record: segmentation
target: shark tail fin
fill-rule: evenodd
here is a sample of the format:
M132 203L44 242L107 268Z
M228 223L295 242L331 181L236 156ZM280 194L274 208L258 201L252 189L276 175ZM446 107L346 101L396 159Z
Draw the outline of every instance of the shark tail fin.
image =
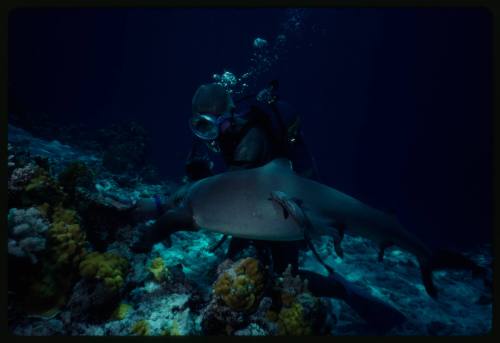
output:
M447 250L438 250L433 253L429 259L423 260L419 260L423 284L428 294L435 299L437 298L437 290L433 282L432 275L433 271L445 269L459 269L472 271L473 275L477 277L485 277L486 273L485 269L481 267L469 258L459 253Z

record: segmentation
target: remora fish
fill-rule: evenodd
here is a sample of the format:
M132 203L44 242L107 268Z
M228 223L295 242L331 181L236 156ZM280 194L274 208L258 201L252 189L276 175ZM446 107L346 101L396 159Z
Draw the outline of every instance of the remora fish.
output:
M424 285L428 294L433 297L438 295L432 280L432 270L439 268L469 268L475 270L479 267L462 255L452 253L435 254L419 239L413 234L405 229L395 217L373 208L350 196L323 184L299 176L292 171L290 161L286 159L275 159L262 167L220 174L200 180L185 188L182 201L179 207L167 211L157 222L153 230L147 233L149 241L158 241L165 238L175 231L204 229L237 237L256 240L283 241L304 240L304 229L297 217L283 215L284 208L279 201L269 201L270 194L277 191L283 192L290 199L298 199L307 211L307 215L313 235L331 235L339 246L344 233L352 235L358 235L375 241L380 247L379 259L383 259L383 250L389 246L395 245L415 255L419 262Z

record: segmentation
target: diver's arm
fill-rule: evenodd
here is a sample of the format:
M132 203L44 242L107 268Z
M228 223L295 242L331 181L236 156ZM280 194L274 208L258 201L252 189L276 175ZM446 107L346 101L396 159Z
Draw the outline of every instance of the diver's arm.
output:
M159 217L164 211L166 208L167 197L160 195L153 197L143 198L137 201L133 209L133 215L134 219L138 221L145 220L155 219Z
M176 191L169 195L155 195L154 197L141 199L136 203L134 207L133 214L135 220L144 220L157 219L163 215L167 211L180 206L188 192L191 185L191 183L186 183L178 188Z
M213 163L210 158L208 154L207 148L204 143L197 139L193 141L192 147L189 153L186 161L185 168L186 175L189 181L196 181L203 178L213 175L212 169L213 167Z
M157 219L167 210L177 206L182 199L182 198L186 184L176 192L168 197L163 195L156 195L155 197L139 199L135 205L134 204L133 216L137 221L144 220ZM194 140L192 147L188 155L185 167L187 179L188 183L213 175L212 170L213 164L208 155L207 147L200 140Z

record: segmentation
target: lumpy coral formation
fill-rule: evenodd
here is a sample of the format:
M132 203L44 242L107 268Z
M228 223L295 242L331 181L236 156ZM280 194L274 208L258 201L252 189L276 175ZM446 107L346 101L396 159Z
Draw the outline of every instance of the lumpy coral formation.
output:
M12 192L22 191L26 186L31 179L35 175L36 169L35 163L29 163L22 167L19 167L13 170L8 182L8 190Z
M313 333L315 327L319 327L323 324L320 323L322 316L321 311L325 309L319 298L315 297L309 292L307 279L301 279L299 275L293 276L291 270L290 264L283 273L282 276L277 278L274 289L279 292L281 302L279 312L269 311L268 316L269 319L277 322L278 326L278 335L309 335Z
M130 312L132 308L132 306L128 304L124 303L120 303L113 313L112 315L112 319L121 320L123 320Z
M94 174L90 168L82 161L76 161L67 165L65 169L59 174L58 179L59 183L63 188L67 192L71 194L75 192L77 187L89 187L93 184Z
M303 314L303 309L300 303L294 302L291 306L282 308L278 316L279 330L279 335L307 335L311 334L311 328L310 324L305 321Z
M60 275L57 275L55 271L47 265L44 265L40 273L35 273L36 277L30 284L27 295L29 300L23 303L26 310L31 313L38 314L46 316L57 311L64 306L67 298L67 294L70 288L71 284L70 278L64 278Z
M308 291L308 279L302 280L299 275L293 276L291 270L290 264L285 270L280 277L276 278L275 287L280 293L281 301L283 305L288 306L292 304L296 297L300 294Z
M78 217L76 211L63 208L59 206L54 209L52 217L52 224L48 232L51 245L51 252L56 265L59 267L72 267L77 266L85 254L85 233L81 230Z
M8 146L8 168L14 168L15 166L15 159L14 150L13 146L9 143Z
M124 285L124 279L128 266L127 260L120 256L112 253L105 253L93 252L85 256L85 257L80 264L80 273L82 277L102 280L109 289L113 291L117 291Z
M39 209L33 207L28 209L18 209L14 208L10 209L8 216L9 237L8 240L8 253L17 257L28 257L33 265L39 261L39 255L45 250L46 244L46 235L49 225L43 214Z
M23 204L27 205L40 204L46 202L52 205L55 205L64 202L66 195L63 190L63 189L49 174L46 170L40 167L36 167L34 173L29 181L23 191L22 198Z
M164 259L163 261L162 257L157 257L151 261L150 265L148 269L152 274L154 277L156 281L160 282L166 280L169 276L169 271L165 264Z
M181 333L180 327L178 321L174 320L173 320L171 324L162 331L161 335L164 336L182 336L182 331Z
M131 328L131 333L138 336L145 336L149 335L150 329L149 323L145 320L138 320Z
M220 275L214 285L214 293L223 300L223 302L233 310L244 311L251 309L256 305L262 294L264 287L264 275L257 259L248 257L239 261Z
M68 294L74 282L76 267L85 252L84 246L85 242L85 236L78 223L78 217L74 211L58 206L54 209L45 203L36 208L32 208L20 212L11 210L11 223L17 234L13 234L12 238L19 237L21 233L38 232L38 236L32 237L39 240L40 247L45 239L44 250L39 252L40 256L35 255L30 257L32 261L37 263L35 267L29 269L25 266L17 266L24 269L27 273L10 273L10 280L15 287L19 303L22 310L31 313L46 313L55 311L64 305ZM20 239L18 247L24 247L26 254L28 246L32 254L37 246L33 244L24 244ZM19 226L19 214L32 224ZM11 247L15 247L10 240ZM49 224L48 218L52 218Z

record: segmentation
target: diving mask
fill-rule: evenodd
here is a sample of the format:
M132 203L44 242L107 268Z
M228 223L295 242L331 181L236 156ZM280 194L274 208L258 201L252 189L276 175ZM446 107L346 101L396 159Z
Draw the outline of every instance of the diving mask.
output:
M224 131L231 126L231 122L230 122L232 115L231 113L225 113L219 116L213 114L207 113L200 113L195 115L189 120L190 127L193 133L199 138L205 141L211 141L215 140L219 137L220 133Z

